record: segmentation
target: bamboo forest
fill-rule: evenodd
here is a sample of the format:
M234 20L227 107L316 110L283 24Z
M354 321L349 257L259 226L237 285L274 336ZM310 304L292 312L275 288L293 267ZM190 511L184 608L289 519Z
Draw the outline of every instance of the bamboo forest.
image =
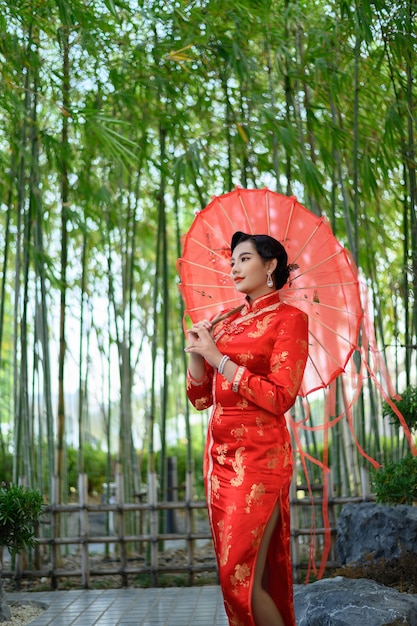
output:
M374 492L377 470L416 455L417 409L417 202L416 164L417 58L416 25L417 3L412 0L143 0L0 0L0 291L0 482L39 490L46 503L70 504L80 491L79 476L87 475L89 499L108 502L107 490L119 480L124 502L145 502L152 489L158 502L169 501L170 463L175 460L178 499L204 504L203 453L209 413L195 411L186 396L187 357L178 269L185 235L213 198L237 189L266 189L296 199L316 216L325 216L335 236L357 266L365 315L357 345L344 373L324 389L298 399L291 413L296 489L307 499L320 484L334 496L353 497ZM138 534L133 517L129 534Z

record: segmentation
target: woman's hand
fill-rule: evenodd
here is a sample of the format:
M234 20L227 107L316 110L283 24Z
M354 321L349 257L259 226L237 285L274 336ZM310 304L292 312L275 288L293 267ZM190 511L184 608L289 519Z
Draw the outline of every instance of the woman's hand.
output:
M217 367L222 357L221 353L217 348L212 337L212 324L207 320L203 320L196 323L188 330L188 343L185 351L191 355L198 355L206 360L212 367Z

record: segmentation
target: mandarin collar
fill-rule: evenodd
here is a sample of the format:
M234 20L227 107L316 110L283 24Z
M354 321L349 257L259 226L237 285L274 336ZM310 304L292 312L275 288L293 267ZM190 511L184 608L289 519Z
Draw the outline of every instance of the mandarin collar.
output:
M244 315L250 312L257 312L262 309L273 304L279 303L280 301L279 291L276 290L265 295L261 296L257 298L252 301L247 298L240 314Z

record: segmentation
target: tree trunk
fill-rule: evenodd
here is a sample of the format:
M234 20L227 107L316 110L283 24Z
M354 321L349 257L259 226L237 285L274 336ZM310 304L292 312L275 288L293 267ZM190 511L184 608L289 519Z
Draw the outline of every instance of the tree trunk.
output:
M412 354L412 348L411 344L417 344L417 185L415 151L415 134L414 130L415 120L415 102L416 94L413 93L415 70L413 60L416 52L407 50L406 61L407 93L407 142L406 161L408 173L408 185L410 224L411 264L411 281L410 290L413 295L412 300L413 303L409 336L411 338L410 345L405 345L408 352L408 361L411 366ZM409 0L407 4L407 17L406 26L409 43L413 40L415 27L415 2Z

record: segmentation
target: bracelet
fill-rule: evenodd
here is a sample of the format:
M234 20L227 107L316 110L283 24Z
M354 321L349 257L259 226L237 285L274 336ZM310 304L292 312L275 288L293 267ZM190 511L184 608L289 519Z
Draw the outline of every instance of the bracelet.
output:
M240 366L236 371L234 378L232 382L232 391L236 393L238 393L239 389L239 385L246 368L244 366Z
M230 357L224 354L219 364L217 369L219 374L223 375L225 364L226 366L227 361L231 360L230 359Z

